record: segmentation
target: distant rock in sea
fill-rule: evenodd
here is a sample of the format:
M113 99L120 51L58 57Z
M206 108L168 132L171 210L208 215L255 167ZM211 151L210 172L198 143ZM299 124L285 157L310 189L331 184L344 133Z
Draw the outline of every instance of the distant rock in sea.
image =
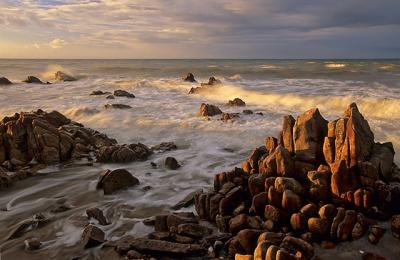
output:
M36 84L44 84L40 79L34 76L28 76L24 81L25 83Z
M12 83L10 80L4 77L0 77L0 85L11 85Z
M77 79L63 72L59 71L58 70L55 74L55 80L60 81L68 82L71 81L76 81Z

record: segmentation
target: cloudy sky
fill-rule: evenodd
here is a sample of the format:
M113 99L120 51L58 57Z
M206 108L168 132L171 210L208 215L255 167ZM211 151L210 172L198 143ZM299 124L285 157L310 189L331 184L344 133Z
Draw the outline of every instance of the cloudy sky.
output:
M376 58L400 58L400 0L212 0L40 0L0 0L0 58Z

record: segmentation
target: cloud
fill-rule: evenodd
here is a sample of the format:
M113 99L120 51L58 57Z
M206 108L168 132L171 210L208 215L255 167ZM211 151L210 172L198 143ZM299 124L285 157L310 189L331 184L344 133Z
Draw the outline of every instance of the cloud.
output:
M385 32L376 45L387 46L393 56L400 56L393 40L400 41L399 29L400 25L400 0L349 0L345 1L315 0L302 1L294 0L201 0L152 0L94 0L20 0L10 1L0 0L0 35L12 30L14 36L19 31L20 37L30 33L33 42L42 42L41 38L53 39L47 46L57 49L69 44L64 40L57 37L61 36L82 49L120 48L128 53L143 53L143 48L156 49L166 47L181 50L183 54L194 49L217 53L222 49L229 55L247 55L253 51L255 56L259 57L259 51L264 47L263 55L267 57L271 52L282 56L288 53L282 46L296 50L314 49L319 53L329 54L330 50L321 51L328 45L340 52L338 39L349 38L351 43L365 44L366 35L373 38L377 30ZM344 57L351 51L341 46ZM206 53L195 53L200 56ZM334 42L338 43L336 48ZM380 52L377 47L376 52ZM242 52L238 53L239 48Z
M59 38L55 38L57 39L54 39L48 43L48 45L49 47L54 49L58 49L62 48L67 45L67 42L64 40Z

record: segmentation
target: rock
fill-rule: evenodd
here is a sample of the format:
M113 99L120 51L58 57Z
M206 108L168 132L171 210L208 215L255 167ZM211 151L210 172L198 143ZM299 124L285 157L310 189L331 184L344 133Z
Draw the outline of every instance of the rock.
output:
M133 108L129 105L123 104L107 104L103 106L107 109L128 109Z
M283 120L282 135L283 146L288 150L290 154L294 154L294 149L293 132L293 128L295 124L295 119L290 115L286 115L288 116L284 116Z
M108 92L104 92L100 90L94 90L96 91L92 91L90 95L108 95L112 93Z
M302 205L302 202L300 196L290 190L286 190L283 192L282 201L282 208L288 211L296 211L300 209Z
M338 197L340 197L342 194L354 189L357 187L357 180L355 175L351 172L350 172L348 168L345 160L340 160L342 161L338 161L331 165L332 176L331 179L331 187L332 193Z
M337 213L332 223L330 232L330 236L334 239L338 238L337 233L338 228L339 224L343 221L344 217L345 217L346 211L344 208L340 207L338 208L337 209Z
M181 167L181 166L178 162L174 157L167 157L165 160L165 166L166 168L171 170L175 170Z
M236 118L240 116L239 115L235 113L222 113L221 116L221 120L225 122L227 122L231 120L236 117Z
M368 241L373 244L378 244L381 238L384 234L386 230L386 229L378 225L374 225L370 227L370 232L368 236Z
M331 177L330 172L327 172L309 171L307 175L308 180L310 184L310 186L309 193L312 200L316 202L325 201L327 201L330 197L331 188L330 187Z
M28 76L23 82L28 83L40 84L44 84L41 80L36 77L32 76Z
M168 225L167 224L167 220L169 215L165 214L161 215L156 215L155 218L155 223L154 228L156 232L160 232L169 231Z
M299 195L301 195L305 193L305 190L303 186L297 181L293 178L279 177L278 176L275 180L274 186L276 190L280 193L282 193L286 190L290 190Z
M379 173L377 168L370 162L360 162L358 166L359 166L360 174L360 182L362 186L374 187L375 183L379 178Z
M311 203L309 203L301 208L300 212L306 216L307 218L316 217L318 216L319 212L318 213L318 208L315 204Z
M258 215L263 215L265 207L268 203L268 195L266 192L262 192L253 197L251 209L251 211L256 213Z
M210 235L212 232L213 231L209 228L198 224L190 223L185 223L187 224L182 224L178 226L178 234L182 235L197 238L201 238Z
M209 104L202 103L200 108L199 115L202 116L214 116L220 114L222 114L222 111L216 106Z
M58 70L55 74L55 80L60 81L68 82L69 81L76 81L77 79L63 72L59 71Z
M185 214L185 212L177 213L179 212L171 214L168 215L166 220L167 226L167 230L170 230L174 228L178 228L179 225L183 224L192 223L197 224L198 222L193 213Z
M265 185L265 179L266 179L265 175L261 174L253 174L249 177L248 181L248 185L251 196L253 197L262 192L266 189L264 187Z
M186 77L183 78L183 81L188 82L192 82L192 83L196 82L194 75L192 73L188 73L186 76Z
M391 226L392 234L395 238L400 239L400 215L393 215L391 219Z
M256 247L258 238L262 231L258 230L250 229L244 229L239 232L231 241L229 247L229 255L233 256L237 253L242 254L253 254Z
M13 83L11 81L4 77L0 77L0 85L10 85Z
M152 147L151 148L152 151L163 152L170 151L178 149L177 145L173 142L165 142L161 143Z
M321 243L321 248L326 249L332 249L336 247L336 244L334 242L326 240L323 240Z
M104 233L102 230L93 225L90 225L86 226L82 234L81 239L81 244L86 248L88 248L95 247L105 242Z
M129 250L126 255L127 258L130 259L143 259L143 255L138 252L134 250Z
M272 176L277 175L285 177L292 177L294 174L295 166L294 161L291 157L290 153L283 146L277 145L279 146L275 148L274 152L263 159L259 166L259 172L262 174L267 174L268 176Z
M259 161L263 156L267 154L267 151L265 147L258 147L253 150L250 155L248 161L250 165L251 169L254 169L256 173L257 172L259 171Z
M252 110L251 110L246 109L241 112L246 115L250 115L254 113Z
M25 240L24 241L24 242L26 249L31 250L37 250L41 247L41 243L42 244L38 238L34 237L30 238L29 238Z
M277 260L276 256L279 250L279 247L274 245L273 245L269 247L266 254L265 259L266 260Z
M292 227L294 231L299 231L297 232L305 231L307 227L307 218L304 214L300 213L293 213L290 219L291 228Z
M253 260L253 255L247 255L235 254L235 260Z
M111 194L117 190L133 186L139 184L139 180L135 177L130 174L127 170L123 169L117 169L115 170L106 170L100 173L100 177L97 185L97 189L103 189L105 195Z
M142 161L147 159L153 152L144 144L138 143L139 144L119 145L106 145L99 148L96 152L96 158L98 162L102 162L104 163L108 162L117 163L123 163L137 161Z
M98 208L94 207L95 208L90 208L86 210L86 213L89 219L92 218L96 219L99 223L101 225L107 225L109 224L102 211Z
M235 208L243 201L244 197L243 189L241 186L237 186L229 191L225 196L220 202L219 207L219 213L225 215L230 215Z
M312 245L305 241L301 239L293 237L294 236L286 236L283 240L281 246L281 247L289 249L292 251L300 251L304 257L304 259L311 259L314 255L314 250Z
M294 148L297 160L298 160L315 164L316 163L324 161L323 150L323 146L324 138L327 132L327 122L321 115L318 109L312 109L307 111L298 117L293 128L293 132Z
M309 231L315 235L322 237L324 237L329 234L329 230L330 226L329 227L329 222L327 219L317 218L313 217L313 218L308 219L308 227Z
M240 230L247 229L261 229L261 224L258 220L257 218L249 216L245 214L241 214L236 216L229 221L229 229L230 233L235 234L237 234Z
M338 226L337 229L337 238L342 241L345 241L350 240L353 228L356 223L357 219L357 213L353 210L346 210L343 220ZM338 213L339 215L339 210Z
M264 213L264 216L266 220L270 220L275 223L277 223L282 220L283 220L283 212L278 208L271 205L266 205Z
M362 254L362 260L386 260L386 258L377 254L370 252L364 252L366 253Z
M230 100L228 101L227 105L232 106L245 106L246 104L243 100L239 98L234 98L236 99Z
M214 76L210 77L208 83L201 83L201 86L213 86L222 84L222 82L214 77L212 77Z
M382 144L378 143L374 144L372 149L370 161L372 164L378 171L379 175L383 177L387 181L391 179L392 175L392 169L394 157L395 152L394 151L393 144L389 142L388 143L384 143Z
M323 206L319 209L319 216L322 218L329 219L327 220L332 220L336 217L337 213L337 208L332 204L327 204Z
M174 210L179 210L179 209L188 207L194 203L195 199L195 195L200 192L202 192L202 189L201 189L194 191L190 193L184 198L173 206L171 208Z
M105 98L108 99L115 99L114 95L109 95Z
M115 90L113 94L114 96L119 97L135 98L135 95L124 90Z
M169 256L170 257L185 257L196 256L196 257L204 255L207 251L199 245L195 244L184 244L172 242L143 238L135 238L129 237L117 244L117 251L131 250L135 250L143 254L150 254L151 256L158 257L162 256L163 257Z

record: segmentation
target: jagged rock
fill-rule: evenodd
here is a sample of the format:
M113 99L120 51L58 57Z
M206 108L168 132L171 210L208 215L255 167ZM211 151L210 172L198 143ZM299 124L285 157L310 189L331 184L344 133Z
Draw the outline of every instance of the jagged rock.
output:
M105 242L104 233L102 230L97 227L93 225L89 225L87 226L86 226L82 234L81 239L81 243L85 248L89 248L97 246Z
M135 95L124 90L115 90L113 94L114 96L119 97L135 98Z
M112 93L110 92L104 92L100 90L94 90L96 91L92 91L90 95L108 95Z
M123 104L106 104L103 106L107 109L128 109L133 108L129 105Z
M201 83L201 86L213 86L222 84L222 82L214 77L212 77L214 76L210 77L208 83Z
M280 193L282 193L286 190L290 190L299 195L301 195L305 193L305 190L303 186L297 181L294 178L278 177L275 180L274 185L275 189Z
M96 151L96 158L98 162L107 162L120 163L136 161L142 161L147 159L153 152L144 144L138 143L139 144L119 145L109 145L100 147L100 149Z
M191 83L197 82L195 79L194 75L192 73L188 73L186 76L186 77L183 78L183 81L188 82L193 82Z
M55 74L55 80L60 81L68 82L69 81L76 81L77 79L63 72L59 71L58 70Z
M322 171L309 171L307 175L307 177L310 183L309 193L312 200L317 202L321 201L325 201L329 199L330 193L331 176L330 172Z
M381 144L379 143L374 144L371 154L370 162L372 163L372 164L377 170L380 176L381 176L386 180L390 180L392 176L392 169L394 157L395 152L394 151L393 144L390 142L389 142Z
M253 168L256 173L259 172L259 161L263 156L267 154L267 152L266 148L262 146L262 147L255 148L251 153L249 157L248 161L252 170Z
M97 185L97 189L103 189L105 195L110 194L118 190L139 184L139 180L126 170L124 169L117 169L112 171L110 170L106 170L100 173L99 181L98 181Z
M274 149L273 153L265 157L259 165L259 172L263 174L267 174L268 176L272 176L276 175L286 177L292 177L294 174L295 166L294 161L291 156L288 150L286 150L283 146L279 145Z
M312 245L305 241L301 239L293 237L294 236L286 236L283 240L281 246L282 247L294 252L299 251L301 252L304 259L311 259L314 255L314 249Z
M29 250L38 250L41 246L42 244L38 238L34 237L30 238L29 238L25 240L24 241L25 247Z
M23 82L28 83L40 84L44 84L41 80L36 77L32 76L28 76Z
M293 128L295 124L296 121L295 120L291 115L286 115L288 116L284 116L283 120L282 135L283 146L288 150L290 154L294 154L294 149L293 132Z
M172 242L151 239L143 238L139 238L127 237L122 240L117 242L117 252L123 253L124 251L135 250L143 254L149 254L155 257L163 256L176 257L180 257L200 256L205 255L206 251L202 246L195 244L184 244Z
M239 98L234 98L236 99L230 100L228 101L227 105L232 106L246 106L246 104L243 100Z
M202 116L214 116L220 114L222 114L222 111L216 106L209 104L202 103L200 108L199 115Z
M274 137L267 137L265 140L265 146L268 151L268 154L272 154L275 149L278 145L278 140Z
M172 170L175 170L181 167L181 166L178 162L174 157L167 157L165 160L165 167Z
M98 208L94 207L95 208L90 208L86 210L86 213L89 219L92 218L96 219L99 223L101 225L107 225L109 224L102 211Z
M4 77L0 77L0 85L10 85L13 83L11 81Z

